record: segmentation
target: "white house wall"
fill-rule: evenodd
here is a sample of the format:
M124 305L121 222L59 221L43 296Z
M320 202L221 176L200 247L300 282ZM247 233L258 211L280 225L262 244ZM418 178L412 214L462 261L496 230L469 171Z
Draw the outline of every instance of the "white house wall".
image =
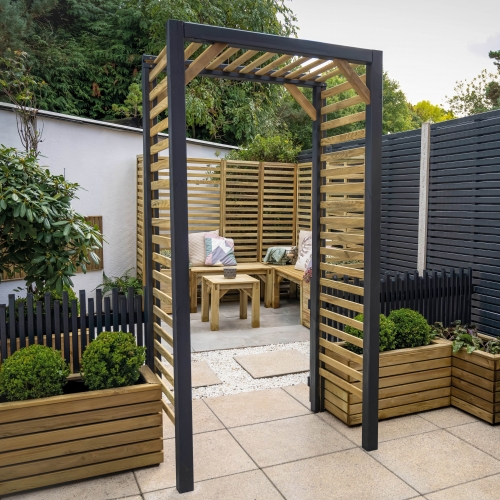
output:
M43 116L43 141L40 146L41 155L40 162L48 167L52 173L64 175L68 181L78 183L81 187L73 204L74 209L85 216L103 216L104 252L104 272L109 276L118 276L136 264L136 156L142 153L142 131L125 127L105 125L99 122L50 113ZM15 115L8 105L1 104L0 113L0 144L23 149L18 136ZM187 146L187 157L214 158L218 152L224 156L232 148L202 141L188 141ZM90 294L102 281L102 271L93 271L86 274L80 273L73 278L76 291L85 290ZM6 303L8 296L14 289L24 284L23 280L0 282L0 303ZM168 149L161 154L168 155Z

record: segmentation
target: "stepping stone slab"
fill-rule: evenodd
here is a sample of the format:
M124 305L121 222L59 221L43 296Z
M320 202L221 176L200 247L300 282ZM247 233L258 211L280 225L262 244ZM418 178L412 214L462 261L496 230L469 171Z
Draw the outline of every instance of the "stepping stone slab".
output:
M250 355L242 356L235 356L234 360L240 364L254 379L278 376L306 372L310 370L309 361L309 357L292 348L288 350L276 351Z
M211 369L207 362L203 361L192 362L192 387L194 388L215 385L223 383L218 377L215 372Z

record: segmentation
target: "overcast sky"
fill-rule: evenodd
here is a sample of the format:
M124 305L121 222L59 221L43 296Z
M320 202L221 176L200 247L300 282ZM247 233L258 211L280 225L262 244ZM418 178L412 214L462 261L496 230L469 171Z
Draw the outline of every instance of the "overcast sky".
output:
M392 78L398 80L409 101L414 104L422 100L429 100L435 104L445 105L445 96L452 96L456 80L471 79L486 68L493 72L497 70L488 56L489 50L500 50L500 0L339 0L293 0L287 3L298 17L299 38L384 51L384 68Z

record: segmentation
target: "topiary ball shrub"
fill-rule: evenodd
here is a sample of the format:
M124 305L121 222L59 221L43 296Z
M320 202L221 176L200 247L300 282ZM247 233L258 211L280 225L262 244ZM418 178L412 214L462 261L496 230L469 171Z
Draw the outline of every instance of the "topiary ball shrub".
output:
M10 401L17 401L55 396L63 393L63 388L67 382L67 377L70 372L69 366L61 356L61 352L42 345L35 344L19 350L5 360L0 367L0 392Z
M396 333L394 324L391 320L382 314L380 314L380 346L379 351L382 352L389 350L395 349L395 337ZM345 332L362 339L363 335L363 331L347 325L343 328ZM363 348L354 345L350 343L346 343L344 347L349 350L356 353L361 354L363 353ZM359 314L353 319L363 322L364 316L363 314Z
M392 310L388 317L393 321L396 331L396 349L424 346L430 344L431 338L431 328L424 317L416 311L406 308L396 310Z
M87 346L82 357L82 374L85 385L91 390L96 390L133 385L140 377L140 367L145 363L145 347L137 346L134 336L130 333L118 332L102 332L96 339Z

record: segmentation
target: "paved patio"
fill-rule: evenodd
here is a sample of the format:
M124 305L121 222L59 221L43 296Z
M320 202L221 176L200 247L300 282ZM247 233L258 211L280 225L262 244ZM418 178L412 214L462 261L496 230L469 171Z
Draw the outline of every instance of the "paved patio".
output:
M500 426L492 427L453 407L380 422L380 450L368 453L361 449L361 427L349 428L327 413L313 415L308 408L308 388L304 384L287 388L252 392L194 401L195 491L181 496L175 491L174 441L172 424L165 418L164 440L165 462L158 467L152 467L57 487L1 498L16 500L162 500L178 498L198 500L302 500L333 499L399 500L416 498L432 500L498 500L500 479Z

